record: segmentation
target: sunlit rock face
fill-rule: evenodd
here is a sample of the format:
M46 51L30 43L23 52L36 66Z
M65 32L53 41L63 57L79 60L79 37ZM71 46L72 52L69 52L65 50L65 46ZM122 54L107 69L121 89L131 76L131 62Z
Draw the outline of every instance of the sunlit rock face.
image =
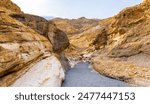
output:
M0 68L1 68L0 75L1 79L0 84L1 86L5 86L9 85L15 81L21 74L22 73L18 71L22 71L26 69L26 67L30 66L31 62L32 64L35 62L41 59L45 53L46 52L50 52L52 48L52 46L48 40L44 37L40 35L31 29L25 26L19 22L9 17L7 13L1 13L0 16L0 39L0 54L0 61L1 59Z
M96 70L100 71L99 72L109 76L135 84L139 86L150 86L150 65L148 65L150 60L149 58L150 52L149 47L150 49L150 39L149 41L150 35L150 2L149 0L145 0L144 2L138 5L131 7L127 8L122 11L117 15L111 18L104 20L106 23L106 28L105 28L107 35L107 45L105 45L104 51L107 56L107 58L102 58L101 54L97 57L93 58L92 62ZM95 44L101 46L100 41Z
M118 14L113 17L101 20L98 26L93 27L79 34L69 36L70 43L70 47L66 50L66 55L72 58L74 58L78 57L78 59L83 59L88 56L96 70L105 75L132 83L143 86L150 86L150 67L149 63L150 47L150 39L149 41L150 35L150 2L149 0L145 0L144 2L138 5L131 7L126 8L123 10Z
M150 53L148 44L150 41L148 40L150 33L149 35L150 27L150 2L148 1L146 1L142 3L133 7L126 8L117 15L111 19L111 22L108 28L108 29L107 33L111 35L108 35L108 45L112 46L109 48L110 52L109 55L116 57L131 56L140 53L148 54Z
M7 5L5 8L5 5L0 5L0 86L50 86L61 86L61 84L64 78L64 68L60 62L59 58L60 59L61 55L57 53L57 56L54 52L53 47L55 47L53 43L52 44L49 38L48 40L48 36L44 34L45 30L43 29L40 30L38 26L43 26L43 23L48 23L43 20L41 24L36 24L29 26L25 25L23 22L18 20L11 15L17 14L24 15L19 13L22 13L17 11L18 9L7 9ZM62 46L59 46L60 51L58 52L60 53L65 49L62 44ZM33 16L35 20L33 23L37 20L38 21L40 17ZM15 5L13 5L14 7L12 8L19 8ZM45 26L45 28L49 29L49 27ZM26 76L31 79L26 79ZM58 42L59 45L59 41L55 40ZM8 4L10 3L6 3L6 5ZM52 39L56 39L58 38L54 38ZM68 43L66 44L69 44L69 40ZM12 4L11 1L10 4ZM35 27L33 26L36 25Z

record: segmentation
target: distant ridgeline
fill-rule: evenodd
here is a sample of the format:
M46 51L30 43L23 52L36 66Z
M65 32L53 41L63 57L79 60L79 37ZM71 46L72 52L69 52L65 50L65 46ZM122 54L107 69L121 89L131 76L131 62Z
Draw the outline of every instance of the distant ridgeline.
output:
M49 20L55 18L52 16L42 16L46 19Z

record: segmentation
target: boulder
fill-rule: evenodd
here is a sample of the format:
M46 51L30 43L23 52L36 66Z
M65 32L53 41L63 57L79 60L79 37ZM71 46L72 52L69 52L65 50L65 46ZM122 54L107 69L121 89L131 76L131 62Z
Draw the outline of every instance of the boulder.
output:
M53 46L53 50L54 52L58 52L59 53L63 51L69 46L69 42L68 38L64 32L58 29L53 25L49 24L48 34L48 38Z

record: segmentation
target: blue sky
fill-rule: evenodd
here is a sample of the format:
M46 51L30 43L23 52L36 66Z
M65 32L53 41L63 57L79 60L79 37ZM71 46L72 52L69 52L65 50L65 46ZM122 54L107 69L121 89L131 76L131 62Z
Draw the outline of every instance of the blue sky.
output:
M84 17L82 16L89 18L105 18L110 17L115 15L124 8L127 7L132 6L138 4L144 0L11 0L20 6L23 12L24 11L26 13L34 14L42 16L50 16L66 18L75 18Z

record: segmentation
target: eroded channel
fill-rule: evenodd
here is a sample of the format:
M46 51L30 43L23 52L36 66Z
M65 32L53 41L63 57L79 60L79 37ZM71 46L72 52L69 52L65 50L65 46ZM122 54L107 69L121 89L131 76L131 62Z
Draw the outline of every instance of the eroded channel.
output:
M62 86L63 87L127 87L130 86L126 83L115 79L109 78L99 74L100 73L95 72L92 68L89 67L90 63L86 62L81 62L77 64L76 64L74 68L69 69L66 73L65 81L64 82Z

